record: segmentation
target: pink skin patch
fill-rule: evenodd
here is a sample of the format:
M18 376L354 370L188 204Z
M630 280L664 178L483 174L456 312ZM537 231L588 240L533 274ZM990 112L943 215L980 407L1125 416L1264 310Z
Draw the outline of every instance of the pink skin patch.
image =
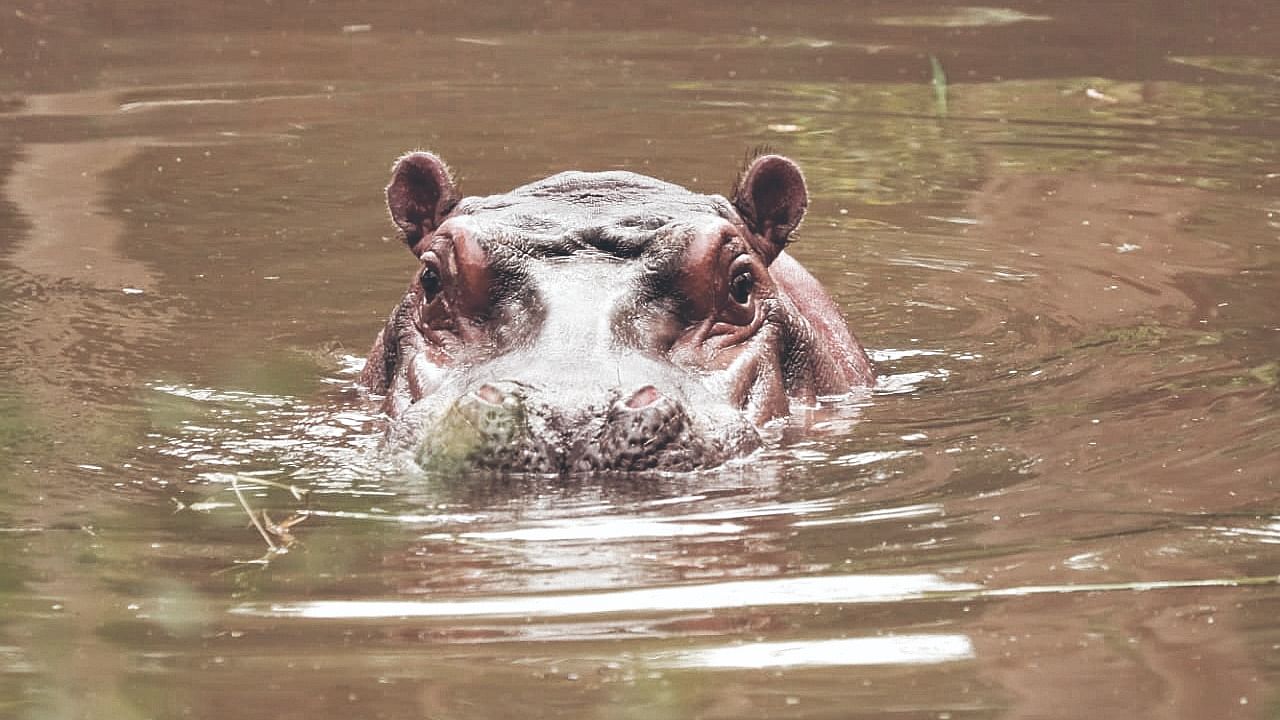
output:
M651 405L661 398L661 394L656 388L651 385L646 385L635 392L626 403L627 407L633 409L641 409Z
M486 382L478 388L475 392L478 397L488 403L495 405L501 405L505 399L505 394L493 385Z

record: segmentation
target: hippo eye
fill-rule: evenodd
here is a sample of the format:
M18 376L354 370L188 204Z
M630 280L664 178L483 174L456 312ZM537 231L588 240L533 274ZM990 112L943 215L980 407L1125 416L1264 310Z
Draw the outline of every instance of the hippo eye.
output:
M733 300L739 304L745 305L749 302L753 290L755 286L755 278L751 271L745 270L736 274L732 279L730 286L730 293Z
M423 290L425 299L429 302L438 294L441 288L442 282L439 272L433 265L427 265L422 271L419 276L419 283Z

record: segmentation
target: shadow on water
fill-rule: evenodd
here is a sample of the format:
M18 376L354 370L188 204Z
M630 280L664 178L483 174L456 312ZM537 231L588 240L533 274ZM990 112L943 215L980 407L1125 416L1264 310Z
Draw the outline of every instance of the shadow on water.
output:
M0 25L0 717L1063 717L1266 718L1280 703L1276 654L1280 336L1274 309L1280 266L1280 64L1269 29L1280 19L1272 3L1238 1L1092 8L910 4L438 6L409 18L400 6L21 4ZM568 167L637 169L707 192L725 191L745 148L767 143L801 162L815 197L794 252L832 291L883 373L873 394L819 414L813 433L786 429L765 453L714 472L641 478L442 477L406 470L378 452L379 421L350 385L352 370L413 270L379 206L389 160L410 147L430 147L454 163L468 193L497 191Z

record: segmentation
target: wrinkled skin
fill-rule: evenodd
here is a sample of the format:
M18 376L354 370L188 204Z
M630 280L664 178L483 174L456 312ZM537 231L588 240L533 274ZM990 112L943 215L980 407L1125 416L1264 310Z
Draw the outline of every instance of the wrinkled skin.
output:
M386 195L392 218L419 265L406 293L375 342L359 382L383 401L392 445L410 449L425 467L557 474L657 470L683 471L713 466L749 453L761 444L760 426L789 414L793 406L870 384L874 372L860 344L851 336L831 299L812 276L784 251L809 202L802 174L792 161L776 155L759 156L743 171L731 201L627 172L565 172L493 197L460 197L446 166L432 154L417 152L398 160Z

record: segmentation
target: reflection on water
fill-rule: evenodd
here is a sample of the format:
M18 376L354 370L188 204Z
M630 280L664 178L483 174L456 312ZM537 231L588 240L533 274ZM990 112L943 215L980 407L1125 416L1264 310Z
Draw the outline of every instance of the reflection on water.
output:
M233 613L272 616L319 618L391 618L491 616L533 617L628 612L638 613L701 610L742 607L883 602L906 600L938 592L969 590L975 586L947 582L935 576L834 576L761 580L624 591L575 596L536 596L448 602L324 601L286 605L274 604L266 608L243 606L232 608Z
M452 6L410 15L393 3L330 6L189 4L155 8L116 2L22 5L0 22L0 717L53 717L1064 717L1267 718L1280 701L1276 656L1280 347L1274 300L1280 290L1280 94L1276 4L1249 0L1118 6L1103 14L1024 3L1003 7L948 3L628 6ZM800 161L814 196L794 252L830 289L875 357L881 377L870 397L827 399L758 456L713 472L639 478L446 477L413 470L378 454L379 421L350 386L353 370L413 271L380 206L388 164L407 148L428 147L453 162L468 193L494 192L564 169L630 168L710 192L727 191L745 149L766 143Z
M658 655L648 661L652 666L678 668L789 668L811 666L912 665L973 659L973 646L967 637L960 635L906 635L881 638L863 638L806 642L762 643Z

